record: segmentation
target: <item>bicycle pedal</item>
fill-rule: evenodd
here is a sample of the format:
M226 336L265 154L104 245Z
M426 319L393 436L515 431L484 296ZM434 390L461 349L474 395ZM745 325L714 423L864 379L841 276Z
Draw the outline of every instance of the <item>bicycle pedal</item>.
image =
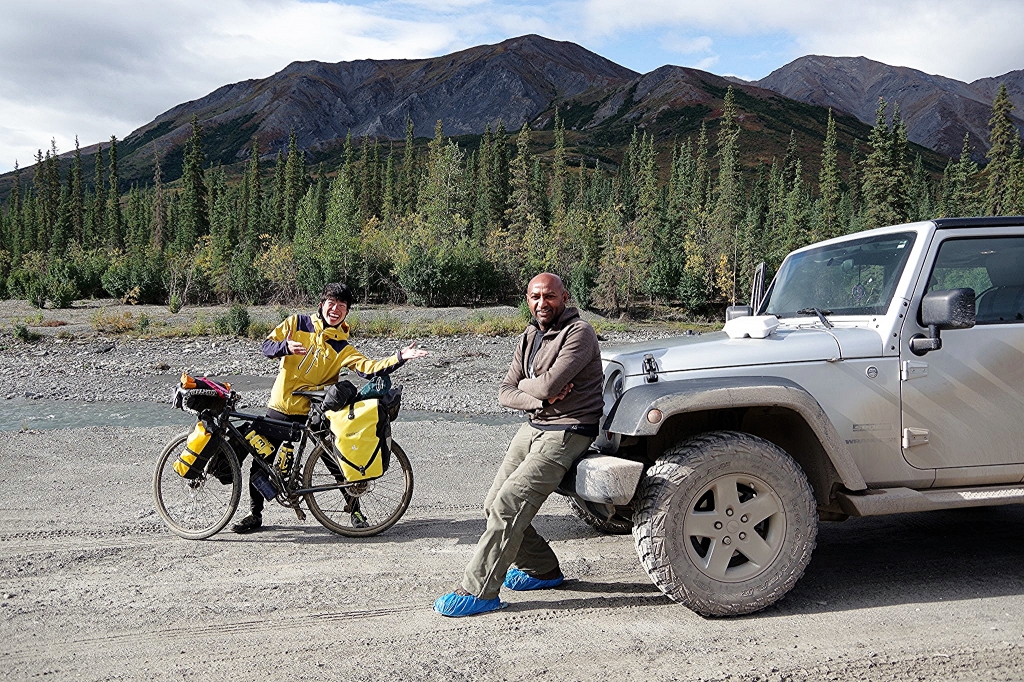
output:
M301 508L296 507L295 510L296 515L299 521L303 521L303 523L306 519L306 516L304 512Z

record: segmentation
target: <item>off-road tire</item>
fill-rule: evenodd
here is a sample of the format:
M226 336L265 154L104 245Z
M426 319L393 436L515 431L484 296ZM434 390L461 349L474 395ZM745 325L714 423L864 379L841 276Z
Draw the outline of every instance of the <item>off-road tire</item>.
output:
M668 449L647 472L639 487L635 504L633 535L639 558L652 581L670 598L704 616L734 616L759 611L783 597L801 577L814 549L817 530L816 501L804 472L786 452L766 440L745 433L724 431L702 434Z
M585 505L575 498L566 496L564 500L574 515L593 528L603 533L615 535L622 535L629 534L632 529L632 513L630 509L625 507L618 507L615 513L610 519L604 520L589 510Z

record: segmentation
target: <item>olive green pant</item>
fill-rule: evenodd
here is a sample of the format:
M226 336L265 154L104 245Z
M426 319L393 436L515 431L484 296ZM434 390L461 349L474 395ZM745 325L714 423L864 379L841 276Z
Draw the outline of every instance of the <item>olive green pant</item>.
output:
M527 423L522 426L513 438L484 503L484 510L487 526L477 545L473 558L465 570L462 585L467 592L485 600L497 597L507 571L512 563L530 575L541 575L559 568L558 559L548 544L533 528L532 521L547 497L555 490L574 461L587 450L593 439L566 431L545 431L537 429Z

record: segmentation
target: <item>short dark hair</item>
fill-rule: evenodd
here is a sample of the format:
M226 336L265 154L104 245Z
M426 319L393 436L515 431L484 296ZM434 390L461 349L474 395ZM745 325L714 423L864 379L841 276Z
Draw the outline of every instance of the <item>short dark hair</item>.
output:
M328 283L323 289L320 296L320 306L325 301L329 299L345 303L350 308L355 302L353 294L347 284L338 282Z

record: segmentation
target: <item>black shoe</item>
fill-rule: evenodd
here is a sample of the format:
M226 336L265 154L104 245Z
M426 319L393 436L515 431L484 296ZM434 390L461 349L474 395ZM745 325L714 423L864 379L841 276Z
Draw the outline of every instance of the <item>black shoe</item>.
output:
M361 529L368 528L370 524L369 523L361 512L357 510L351 513L351 523L354 528Z
M250 514L237 523L232 526L232 531L239 534L246 534L256 532L262 530L262 520L261 516Z

